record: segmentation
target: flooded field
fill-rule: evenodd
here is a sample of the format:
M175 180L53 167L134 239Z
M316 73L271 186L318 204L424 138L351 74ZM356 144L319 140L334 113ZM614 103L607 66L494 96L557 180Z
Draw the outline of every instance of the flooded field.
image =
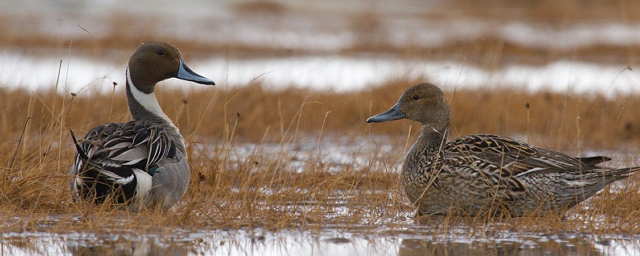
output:
M640 179L636 176L616 183L559 217L486 219L445 216L416 218L399 182L399 171L406 152L417 137L418 124L407 121L373 126L365 124L366 118L392 105L404 89L417 82L429 81L443 88L452 107L452 138L472 133L493 133L512 137L538 146L581 156L605 155L614 158L606 167L640 166L640 117L636 111L640 106L640 3L632 0L592 1L430 1L291 1L165 1L0 1L0 180L0 255L520 255L640 255ZM68 131L82 133L99 123L129 121L124 92L126 62L139 43L151 40L168 41L180 48L191 69L217 82L212 89L173 80L162 82L157 94L162 107L187 139L191 177L190 189L177 206L166 212L151 210L135 213L72 202L67 186L74 151Z
M532 92L547 91L581 94L598 94L614 97L619 94L639 94L640 88L636 84L640 83L640 72L635 71L626 66L561 60L542 65L512 65L488 70L477 65L461 62L406 59L394 57L355 57L332 55L277 58L250 58L234 59L218 57L191 62L190 66L209 77L219 78L218 86L229 87L245 86L257 82L269 89L281 90L291 87L300 87L323 91L351 92L366 89L393 79L427 80L437 84L447 90L463 89L518 88ZM44 58L42 56L0 52L0 85L14 85L0 87L11 88L18 84L23 88L31 90L46 90L54 88L50 81L60 80L59 92L75 92L81 91L108 93L112 91L112 83L124 84L123 71L127 65L123 62L119 63L102 62L98 59L82 57ZM186 83L170 80L164 83L173 88L179 88Z
M599 236L576 232L552 234L533 233L528 234L505 232L491 232L487 235L467 236L463 230L441 234L433 234L431 229L436 227L412 226L383 229L371 234L364 234L360 232L339 231L335 229L312 231L291 231L271 232L260 230L207 231L175 230L170 234L125 232L115 232L107 234L77 233L52 234L46 233L15 233L3 234L2 251L5 255L244 255L389 255L408 256L431 255L595 255L639 255L640 247L635 236Z
M469 218L451 219L443 216L415 219L411 210L405 206L398 208L396 204L405 200L398 187L390 190L371 188L339 188L326 194L311 191L328 184L317 184L309 187L303 186L294 190L283 189L285 194L302 194L307 199L269 203L257 200L253 202L253 211L269 218L269 211L283 211L297 220L278 228L269 228L261 217L257 217L254 223L250 216L227 216L237 221L216 220L216 216L220 216L219 207L232 203L225 200L199 204L197 210L183 203L169 213L172 219L187 215L201 216L205 222L182 225L164 225L162 220L146 222L158 213L128 213L123 211L79 214L69 202L65 202L73 213L61 213L25 215L4 218L6 230L0 236L0 252L4 255L444 255L640 255L640 236L632 232L615 232L616 226L608 227L615 220L596 210L602 203L588 201L566 214L562 221L556 217L480 220ZM402 152L395 152L401 145L402 137L377 136L359 141L330 134L319 140L301 137L298 142L253 144L240 143L229 148L223 164L232 172L242 169L242 173L260 173L275 168L286 172L307 174L313 168L336 174L364 169L394 173L398 172L402 158ZM192 155L194 166L208 165L208 159L215 158L225 143L192 145L197 149ZM268 201L281 196L283 188L231 186L220 191L240 195L254 189ZM630 192L630 187L637 187L637 180L614 183L606 193L624 195ZM616 158L614 166L631 161L637 154L612 154L608 152L583 152L583 155L606 154ZM391 201L373 203L361 202L385 194ZM255 163L250 169L241 164L247 160ZM316 201L314 195L323 197ZM635 227L637 223L626 223Z

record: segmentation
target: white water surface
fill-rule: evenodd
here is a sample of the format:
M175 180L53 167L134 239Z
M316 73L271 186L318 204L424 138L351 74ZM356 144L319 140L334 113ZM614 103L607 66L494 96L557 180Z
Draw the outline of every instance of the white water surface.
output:
M459 89L513 87L531 91L548 90L558 92L589 94L601 94L612 97L618 94L638 94L640 90L640 72L625 65L618 66L565 60L555 61L543 66L512 65L490 70L460 62L450 61L436 61L382 57L308 56L302 57L255 59L230 59L219 57L198 61L186 61L194 71L215 81L218 86L242 86L256 81L271 89L282 89L291 86L306 87L318 90L349 91L365 89L371 86L382 85L387 81L399 78L420 79L434 83L448 90ZM26 55L4 51L0 53L0 85L4 88L24 88L32 91L55 88L59 69L61 70L58 88L59 93L77 92L83 88L88 91L105 93L113 91L112 83L124 84L125 63L110 63L80 56L48 57ZM170 86L191 86L189 82L177 82L172 79L164 83ZM200 87L194 84L193 88Z
M4 232L0 238L0 248L5 255L228 255L329 255L333 256L362 255L396 255L400 256L431 255L436 252L447 252L453 255L510 255L515 252L519 255L555 255L561 251L569 255L580 255L585 252L590 252L596 255L640 255L640 246L637 242L637 236L612 236L570 232L554 234L518 233L504 231L490 232L486 235L470 235L468 228L454 228L449 231L436 231L437 227L417 227L413 225L379 228L379 232L375 232L365 235L348 231L324 230L319 232L297 231L288 231L272 232L259 229L253 230L176 230L170 233L160 233L156 234L115 231L111 234L84 232L51 233L41 232ZM397 235L384 235L393 233Z

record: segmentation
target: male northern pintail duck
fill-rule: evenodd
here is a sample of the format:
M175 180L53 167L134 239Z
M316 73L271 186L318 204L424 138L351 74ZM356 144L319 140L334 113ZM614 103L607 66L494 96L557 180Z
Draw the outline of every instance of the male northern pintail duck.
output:
M74 177L70 185L78 198L98 203L106 201L128 205L134 211L143 206L160 206L165 209L170 208L182 197L188 186L190 178L190 170L185 149L184 139L177 128L160 107L154 93L156 83L169 78L176 78L203 84L214 85L213 81L195 73L185 64L178 49L170 44L159 42L149 42L141 45L133 54L129 60L126 75L126 93L132 121L124 123L106 123L93 128L78 142L72 134L77 150L74 164L71 169L71 173Z
M488 215L499 216L540 216L552 212L561 213L591 196L613 181L625 178L640 167L617 169L600 167L596 165L611 159L603 156L583 158L571 157L564 154L536 147L506 137L482 134L470 135L447 142L447 138L451 119L449 107L441 90L433 84L424 83L416 85L406 90L397 103L387 111L369 118L367 123L376 123L407 118L422 124L421 134L406 156L402 169L401 180L406 195L418 210L418 215L449 214L467 216Z

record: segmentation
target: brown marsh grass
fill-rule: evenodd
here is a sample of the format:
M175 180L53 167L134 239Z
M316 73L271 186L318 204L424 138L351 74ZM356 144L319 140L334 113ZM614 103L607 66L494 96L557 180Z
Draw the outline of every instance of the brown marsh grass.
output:
M227 89L215 88L187 91L158 88L156 93L164 110L176 123L188 141L192 176L190 187L180 204L168 212L148 208L139 213L126 212L106 205L98 206L72 202L67 186L74 152L69 134L69 128L81 135L92 127L106 121L121 122L129 119L124 94L120 89L112 95L89 94L61 95L51 92L28 92L17 89L0 91L1 120L0 161L0 219L3 231L45 231L52 232L122 230L169 232L174 228L203 229L258 227L270 230L339 228L375 232L378 228L390 229L411 223L412 210L399 185L397 167L419 130L418 124L402 121L369 126L365 119L392 106L405 88L419 81L396 80L360 91L338 93L292 88L281 90L266 90L259 84ZM520 136L536 145L577 154L592 149L617 153L639 146L640 118L634 108L640 105L640 95L620 95L613 99L601 96L569 95L549 92L529 93L503 87L502 89L446 92L452 108L454 130L451 138L473 133L489 133ZM639 232L640 195L636 177L632 177L613 193L608 188L588 202L569 211L564 220L559 217L502 219L442 217L420 219L422 225L436 225L444 230L463 224L468 225L474 233L487 232L487 222L505 223L490 228L526 231ZM298 159L290 154L303 144L317 144L331 136L348 138L345 143L354 145L354 154L365 154L371 161L364 165L349 164L337 165L324 161L319 149L309 151L319 161L305 160L298 171L289 165ZM254 145L249 154L239 156L235 150L247 144ZM284 147L292 145L294 150L266 150L268 144ZM355 151L362 140L372 148L363 152ZM382 154L380 148L389 143L393 147L391 153ZM634 160L626 159L619 165L638 165ZM381 134L389 140L380 140Z
M479 1L460 0L462 1L445 1L442 5L457 8L457 15L482 17L487 15L487 12L499 16L507 18L516 16L520 19L532 21L545 20L552 22L565 22L573 20L583 20L592 21L612 19L617 19L625 21L636 21L640 19L640 3L632 0L587 1L575 0L562 0L558 1L550 0L533 1L521 0L493 0L478 2Z

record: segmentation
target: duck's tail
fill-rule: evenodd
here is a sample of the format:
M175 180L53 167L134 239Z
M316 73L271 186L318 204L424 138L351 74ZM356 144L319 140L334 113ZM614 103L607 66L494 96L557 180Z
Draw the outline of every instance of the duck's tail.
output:
M89 158L79 144L72 130L70 128L70 133L77 151L78 155L84 160L88 160Z
M611 172L611 176L612 176L614 180L619 180L624 179L629 177L635 172L640 170L640 166L634 166L636 167L632 167L617 169L612 169Z
M589 166L594 167L598 164L611 160L611 158L604 156L596 156L594 157L578 157L577 159L584 164L588 165Z

